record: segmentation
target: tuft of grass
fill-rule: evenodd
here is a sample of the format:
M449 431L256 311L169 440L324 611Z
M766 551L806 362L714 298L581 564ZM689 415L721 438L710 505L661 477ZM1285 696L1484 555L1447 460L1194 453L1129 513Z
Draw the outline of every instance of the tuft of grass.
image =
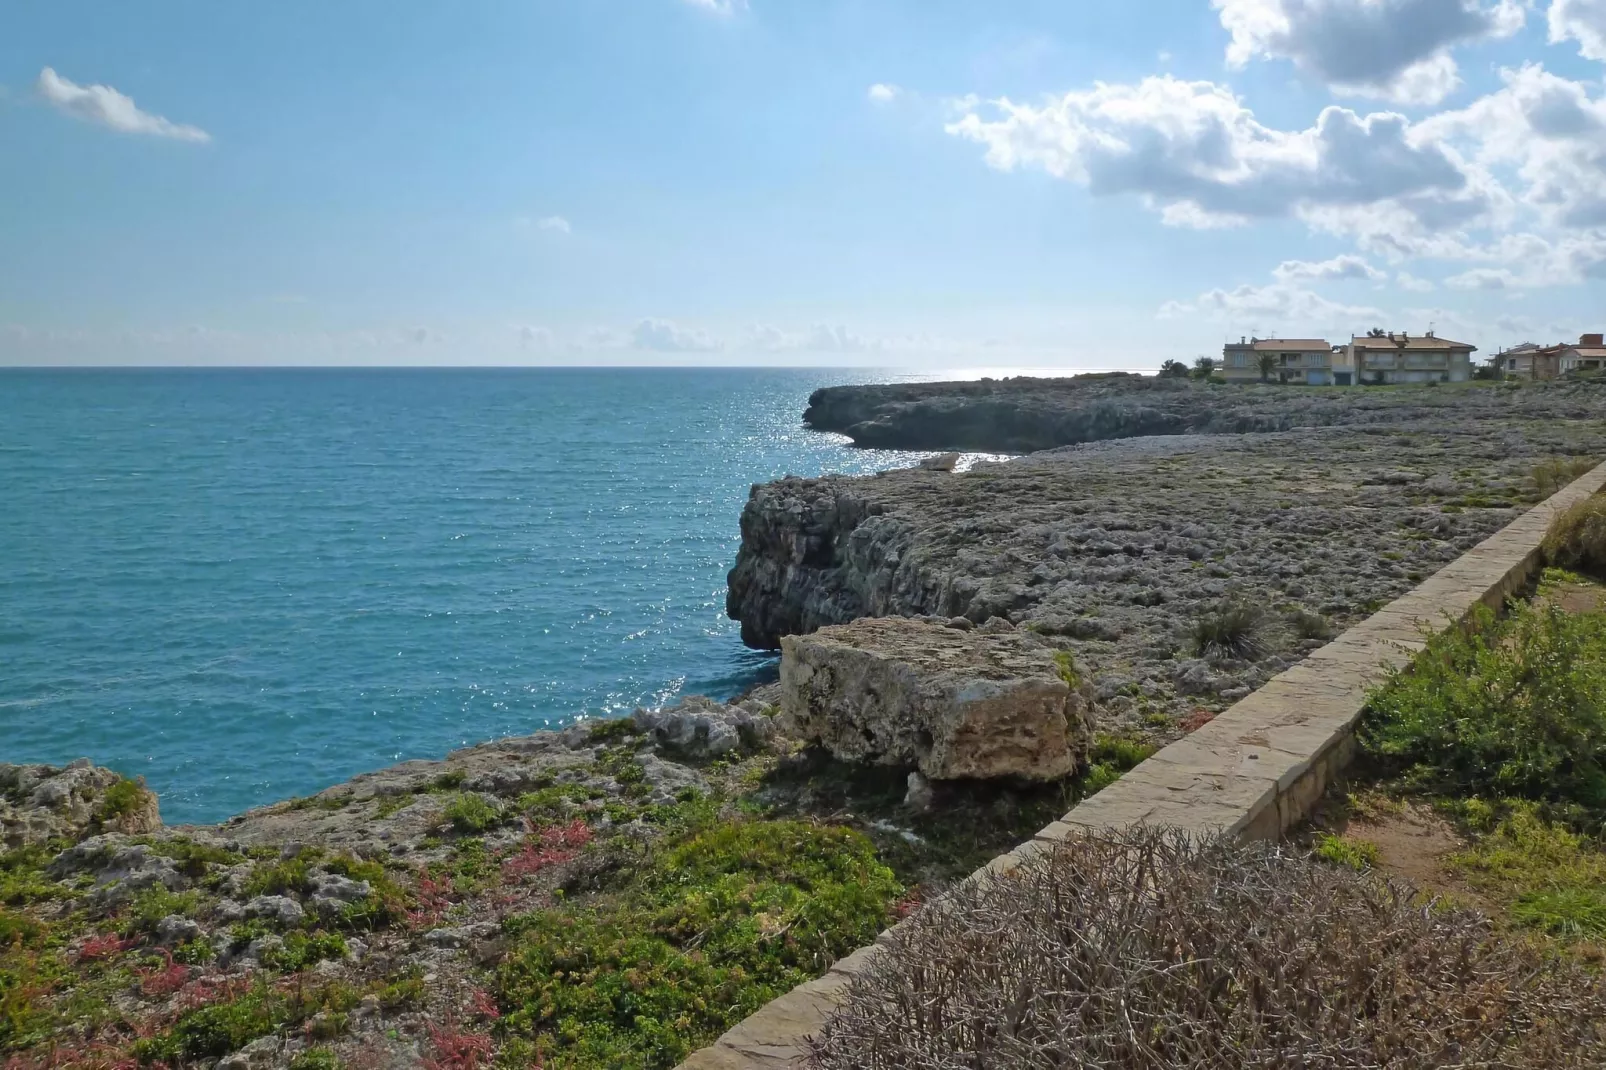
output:
M1295 634L1302 640L1331 640L1335 634L1335 629L1332 623L1321 614L1298 608L1289 615L1289 622Z
M442 814L459 834L476 835L492 829L503 821L503 813L477 793L465 792L454 795L445 806Z
M1327 862L1360 871L1376 867L1380 858L1378 846L1368 841L1351 840L1329 833L1320 833L1317 838L1312 852L1315 857Z
M1552 457L1535 466L1531 474L1539 499L1548 498L1594 468L1598 461L1587 457Z
M1597 494L1569 508L1554 520L1542 543L1542 549L1549 564L1558 568L1597 575L1606 573L1606 495Z
M1203 615L1194 623L1191 639L1193 652L1200 657L1251 660L1265 652L1265 613L1258 607L1244 603L1229 603Z
M422 788L422 791L432 793L444 793L458 790L468 778L463 770L450 770L436 776Z

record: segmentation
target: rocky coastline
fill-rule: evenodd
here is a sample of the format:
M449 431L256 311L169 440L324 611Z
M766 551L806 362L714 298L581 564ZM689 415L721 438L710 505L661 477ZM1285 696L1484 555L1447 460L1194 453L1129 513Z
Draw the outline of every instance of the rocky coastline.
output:
M438 761L412 761L209 826L164 827L149 790L86 760L64 768L0 764L0 1051L6 1070L159 1066L216 1070L668 1066L982 864L1478 543L1606 451L1606 388L1571 383L1336 392L1098 377L1074 380L840 388L816 393L807 420L871 446L1034 454L954 472L951 458L863 478L786 479L752 488L727 601L748 646L785 650L780 681L730 703L695 697L665 709L467 748Z
M1009 447L1028 409L1066 435L1096 434L1104 439L950 473L911 469L858 478L789 479L754 487L742 517L742 547L729 579L727 608L750 646L773 649L786 637L866 616L962 617L978 625L992 618L1063 640L1094 683L1102 727L1141 729L1164 742L1186 723L1235 700L1501 528L1549 491L1544 467L1606 454L1606 389L1590 384L1479 384L1375 391L1237 387L1119 376L1078 380L835 388L815 393L810 422L844 428L864 445L997 450ZM1228 656L1207 651L1211 621L1232 613L1253 620L1253 636Z

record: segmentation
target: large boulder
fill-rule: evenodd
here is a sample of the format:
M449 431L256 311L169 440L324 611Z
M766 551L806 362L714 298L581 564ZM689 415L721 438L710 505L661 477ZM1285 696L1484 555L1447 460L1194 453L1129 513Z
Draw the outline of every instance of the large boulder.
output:
M1077 673L1068 656L1034 634L999 621L975 630L962 620L950 624L907 618L867 618L782 640L782 732L820 743L839 759L919 769L929 779L1006 778L1046 781L1066 776L1081 766L1092 741L1092 689Z

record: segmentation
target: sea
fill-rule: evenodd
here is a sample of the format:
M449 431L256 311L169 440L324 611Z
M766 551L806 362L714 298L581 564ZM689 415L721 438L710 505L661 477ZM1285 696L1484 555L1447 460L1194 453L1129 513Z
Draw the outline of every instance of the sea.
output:
M817 386L910 377L859 370L645 369L374 370L12 370L0 371L0 762L66 762L82 756L148 782L168 823L215 822L250 807L319 790L361 772L491 739L617 715L696 693L726 698L775 675L774 657L744 648L724 611L725 577L739 550L739 516L752 484L792 474L863 473L912 464L921 454L851 449L844 437L805 430L800 416Z

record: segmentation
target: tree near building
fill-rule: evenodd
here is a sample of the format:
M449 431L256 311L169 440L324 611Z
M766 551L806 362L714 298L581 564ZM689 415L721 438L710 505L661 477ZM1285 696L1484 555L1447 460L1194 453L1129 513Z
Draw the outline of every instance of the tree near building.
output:
M1272 353L1261 353L1258 358L1258 366L1262 382L1269 382L1277 366L1277 359Z
M1201 355L1194 362L1192 374L1195 379L1207 379L1214 373L1217 362L1213 357Z
M1163 378L1186 378L1189 374L1189 369L1183 362L1173 359L1164 361L1158 375Z

